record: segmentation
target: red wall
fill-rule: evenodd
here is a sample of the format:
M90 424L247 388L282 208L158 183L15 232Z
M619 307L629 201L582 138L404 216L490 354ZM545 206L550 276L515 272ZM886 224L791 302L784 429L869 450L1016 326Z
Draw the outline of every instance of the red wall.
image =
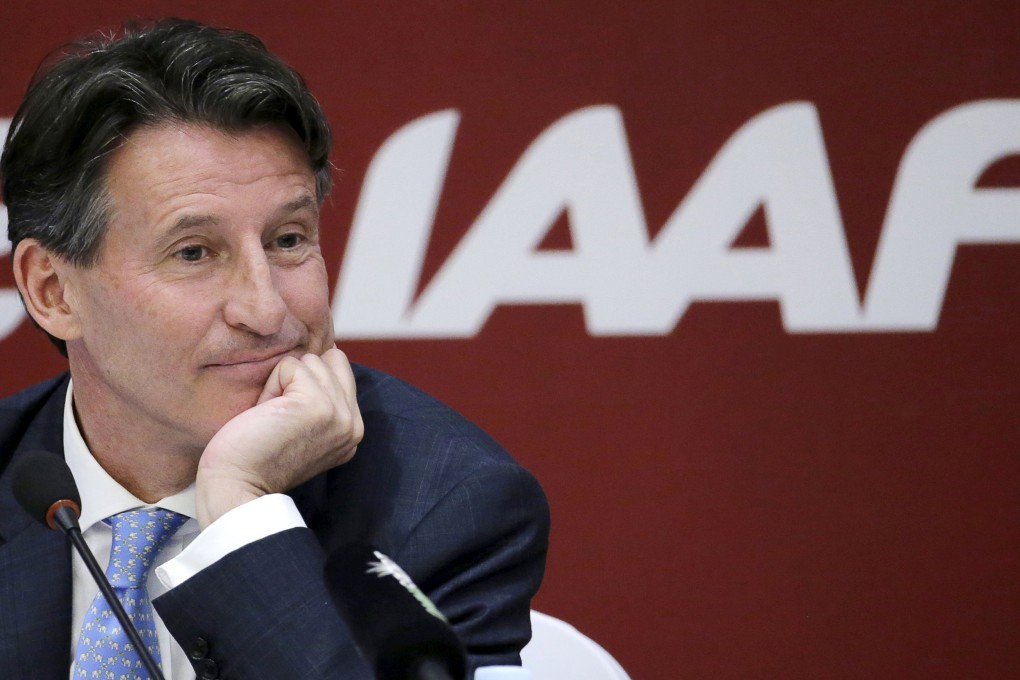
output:
M382 313L375 329L337 328L351 358L396 373L441 397L487 428L537 474L549 494L554 522L548 573L535 607L567 620L611 650L634 678L1002 678L1020 668L1020 424L1020 319L1020 5L1011 2L737 3L506 2L210 3L120 2L54 4L27 0L0 6L0 118L12 116L30 73L49 49L65 40L131 16L185 15L253 31L306 75L334 123L340 181L325 214L327 259L336 278L360 201L362 238L387 246L367 199L369 184L431 233L420 271L352 249L343 264L417 293L409 323ZM410 122L450 109L459 114L446 173L431 175L406 160L444 157L396 139L409 180L384 169L369 183L365 174L388 138ZM25 322L1 340L0 393L9 393L63 368L42 337ZM503 183L519 182L503 206L506 219L486 237L477 223ZM441 181L435 218L401 199L431 176ZM465 325L466 310L486 307L468 299L506 278L479 330ZM461 243L469 231L509 254L489 261ZM438 144L451 119L434 118L419 140ZM513 181L510 172L547 129L553 141L532 150ZM346 303L382 304L351 287ZM3 257L0 296L14 284ZM551 215L529 213L544 201Z

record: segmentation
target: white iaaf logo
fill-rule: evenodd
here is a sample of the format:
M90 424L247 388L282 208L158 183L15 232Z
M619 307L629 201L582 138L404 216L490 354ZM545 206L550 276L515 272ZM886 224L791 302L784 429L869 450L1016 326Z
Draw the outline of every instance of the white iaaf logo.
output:
M811 102L792 102L768 110L750 120L727 141L653 241L649 238L621 114L614 106L589 107L567 115L543 132L527 149L474 224L418 298L414 298L458 122L456 111L444 111L416 120L395 133L379 150L368 169L333 302L333 316L342 338L471 337L478 333L497 305L580 303L590 335L669 335L693 301L778 300L785 329L790 333L869 331L932 331L936 326L958 244L1020 242L1020 190L974 187L983 170L1000 158L1020 152L1020 100L986 100L958 106L936 117L917 133L901 160L863 307L856 286L817 111ZM759 207L765 211L770 247L732 248L733 242ZM568 214L573 250L546 252L537 248L563 210Z
M341 338L467 338L477 334L498 305L580 303L588 333L597 336L668 335L694 301L778 301L785 330L792 333L933 331L937 325L957 247L966 243L1020 243L1020 188L976 188L981 173L1000 158L1020 153L1020 100L984 100L955 107L934 118L917 133L901 159L863 305L855 280L818 114L810 102L790 102L765 111L748 121L726 142L654 239L649 239L621 112L611 105L580 109L555 122L530 145L472 226L416 300L420 276L459 121L454 109L424 116L399 129L380 147L367 171L333 299L333 318ZM757 209L764 208L770 246L736 248L731 246ZM12 289L0 289L0 339L22 321L23 310ZM563 212L568 213L572 250L541 251L538 246Z

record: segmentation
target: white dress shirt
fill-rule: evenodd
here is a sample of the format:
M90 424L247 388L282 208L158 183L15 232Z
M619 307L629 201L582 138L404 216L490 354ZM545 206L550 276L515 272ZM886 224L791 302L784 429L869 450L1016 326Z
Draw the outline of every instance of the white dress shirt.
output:
M109 516L140 507L159 507L191 517L163 547L155 561L155 567L147 582L150 598L154 599L233 551L249 543L277 532L305 525L292 500L284 494L268 495L245 504L225 514L201 532L197 521L194 483L176 494L152 504L144 503L118 484L94 459L79 431L73 411L72 385L69 385L63 413L63 441L65 457L79 489L82 502L82 513L79 521L83 536L104 571L111 552L112 528L101 520ZM71 648L72 660L86 612L99 591L79 554L72 552L72 617ZM184 651L172 637L156 612L155 619L163 672L167 680L195 680L195 673ZM74 678L74 664L69 678Z

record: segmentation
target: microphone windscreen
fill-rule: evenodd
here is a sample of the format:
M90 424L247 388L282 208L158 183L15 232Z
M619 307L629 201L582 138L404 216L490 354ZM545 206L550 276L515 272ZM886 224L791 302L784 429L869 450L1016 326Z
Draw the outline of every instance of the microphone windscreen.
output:
M326 583L338 611L350 630L355 642L376 673L378 680L408 679L416 665L426 659L437 661L445 666L450 678L460 680L466 677L466 659L462 643L439 611L396 564L382 553L363 543L353 543L334 551L326 561L324 572Z
M81 504L80 495L72 473L62 457L48 451L36 450L25 453L12 464L12 480L14 496L18 502L34 519L48 526L48 513L54 504L62 500L72 501L79 509Z

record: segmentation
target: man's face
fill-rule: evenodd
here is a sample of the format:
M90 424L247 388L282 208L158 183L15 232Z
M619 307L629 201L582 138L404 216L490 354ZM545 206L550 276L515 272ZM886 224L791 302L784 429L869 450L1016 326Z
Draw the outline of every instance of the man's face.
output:
M80 335L67 342L81 424L107 435L127 430L135 441L153 440L179 449L200 450L228 419L254 405L273 367L284 355L319 354L334 345L326 270L320 250L315 182L306 156L291 132L267 126L231 135L200 125L167 124L134 132L111 159L106 181L113 208L98 265L69 270L64 294L77 318Z

